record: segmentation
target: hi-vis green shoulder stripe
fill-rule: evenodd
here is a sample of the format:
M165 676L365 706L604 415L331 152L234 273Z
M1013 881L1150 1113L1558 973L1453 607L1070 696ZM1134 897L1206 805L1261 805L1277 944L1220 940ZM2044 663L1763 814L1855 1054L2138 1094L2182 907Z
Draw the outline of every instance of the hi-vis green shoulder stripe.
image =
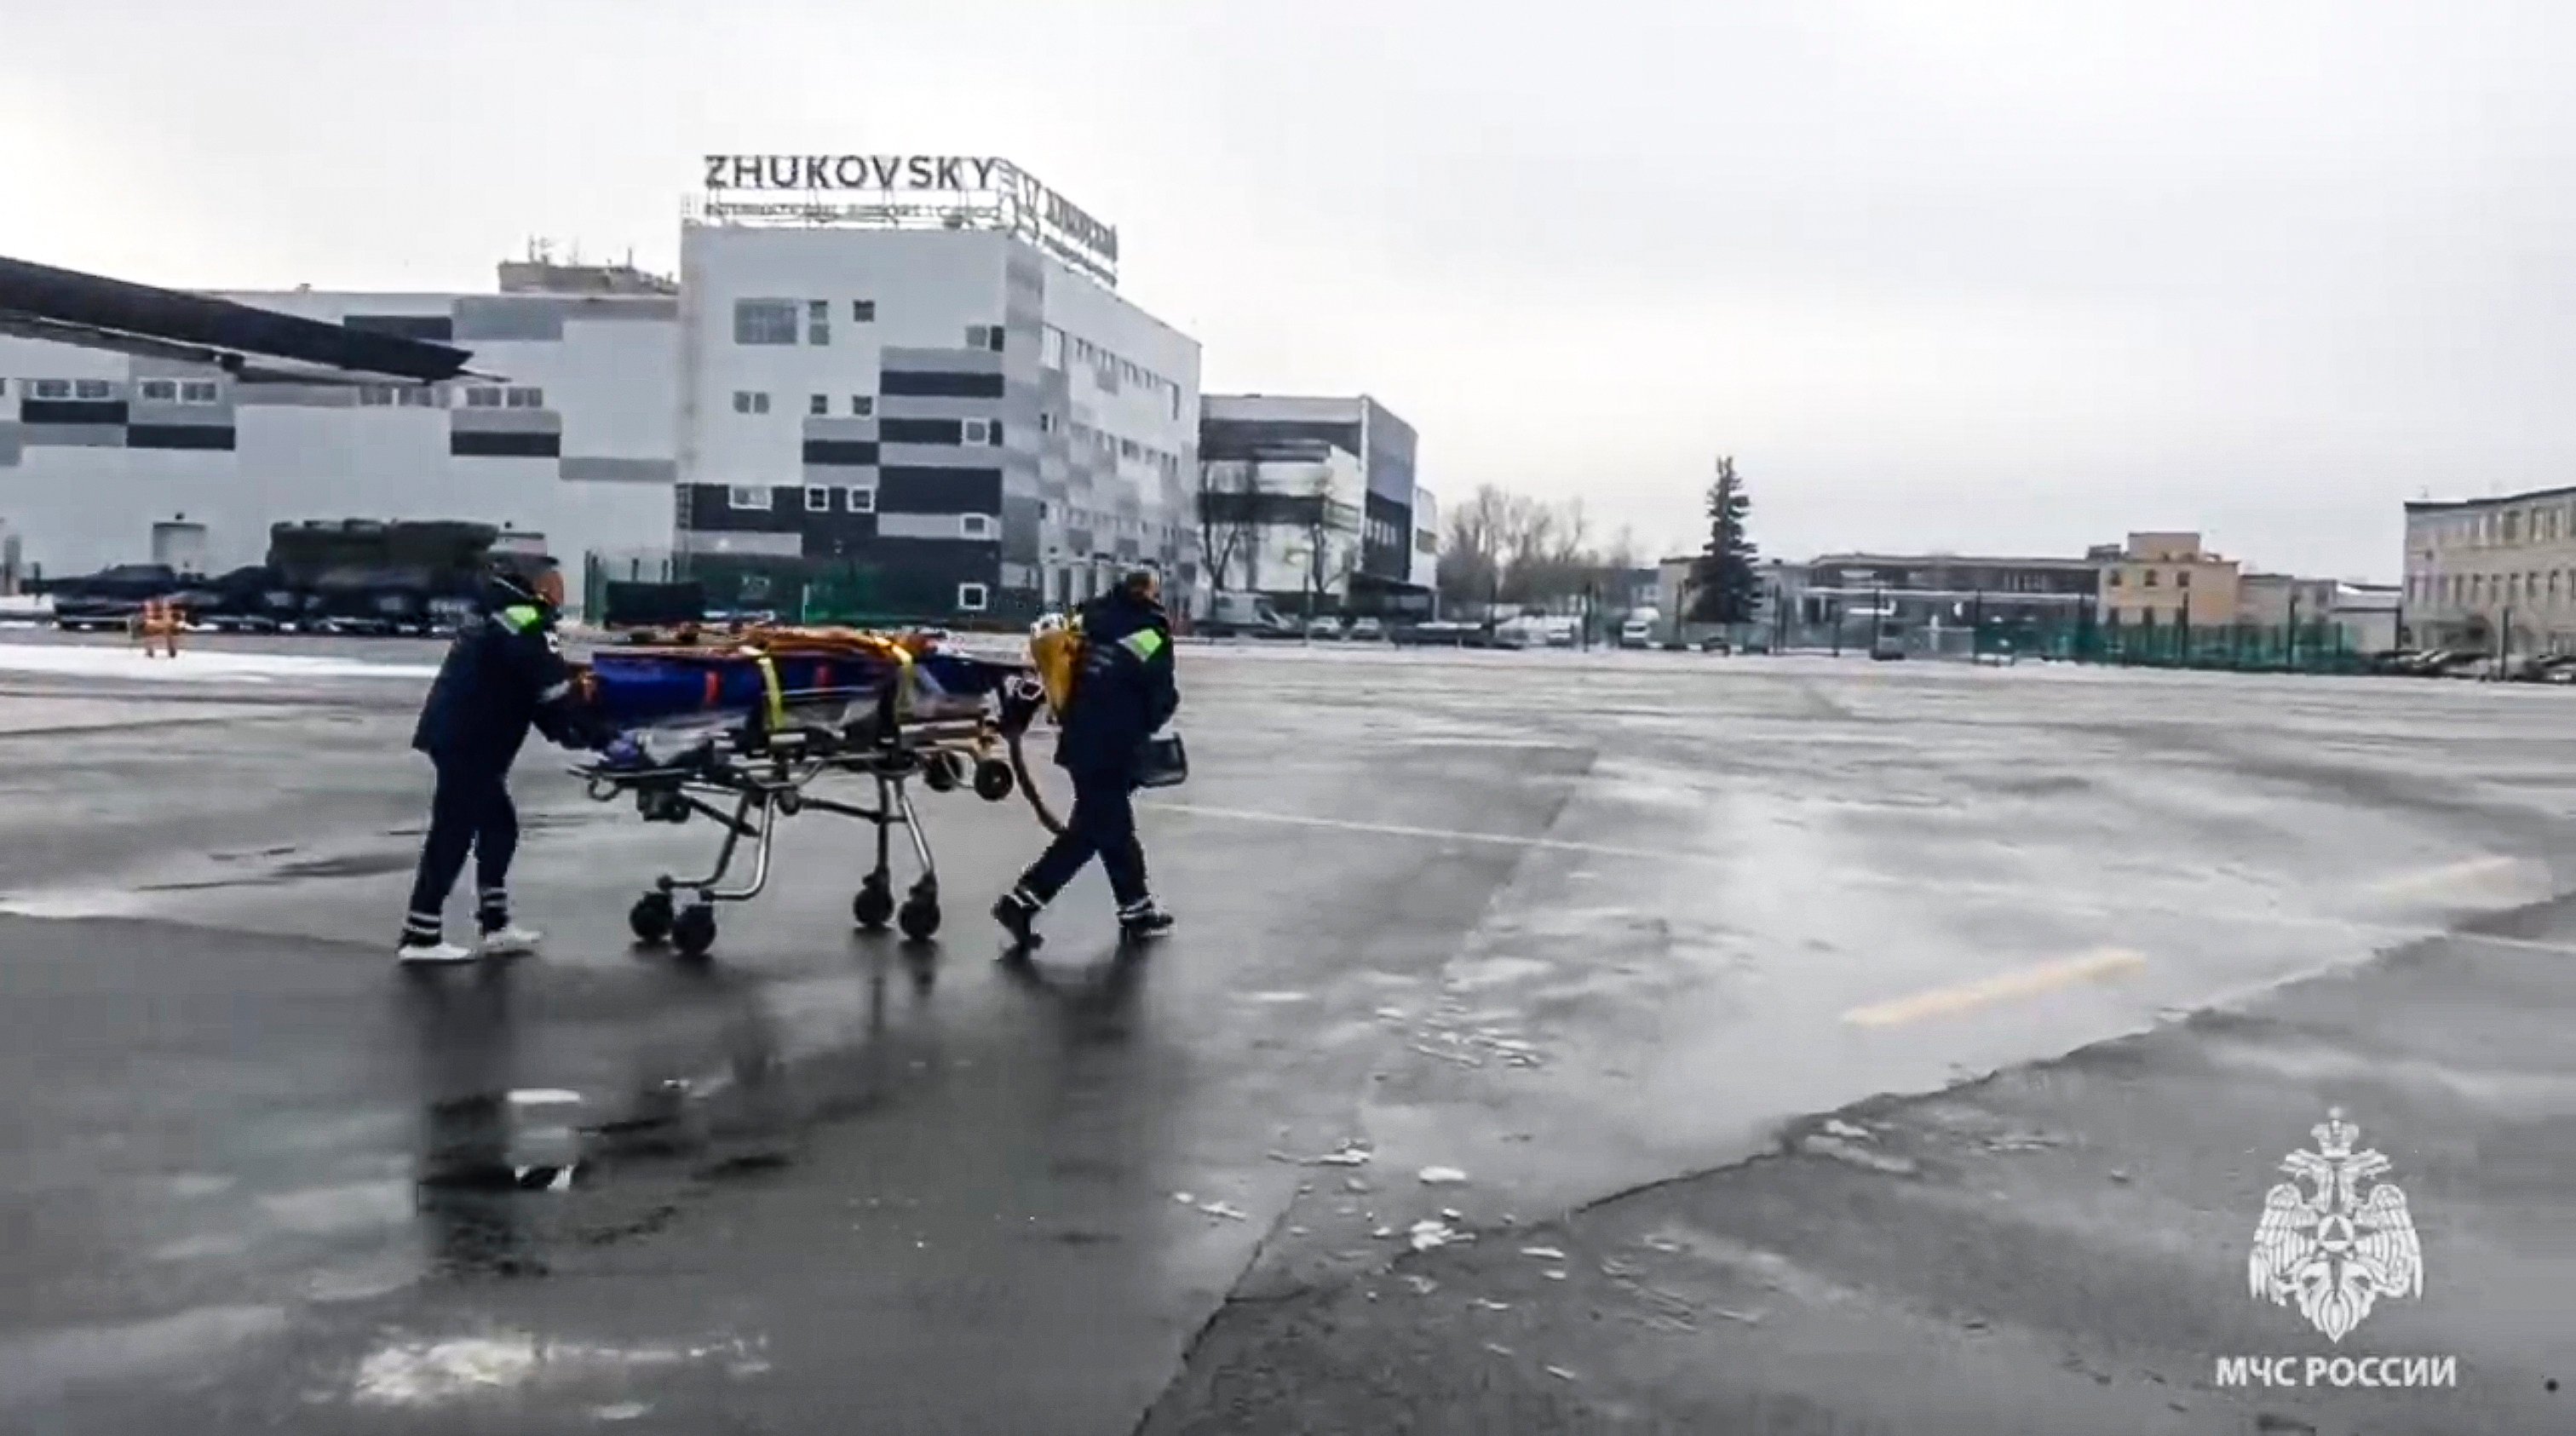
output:
M526 605L513 605L502 610L501 616L506 626L515 632L524 632L537 625L541 618L540 609Z
M1120 643L1127 648L1140 660L1150 660L1163 648L1165 640L1158 631L1150 628L1140 630L1121 639Z

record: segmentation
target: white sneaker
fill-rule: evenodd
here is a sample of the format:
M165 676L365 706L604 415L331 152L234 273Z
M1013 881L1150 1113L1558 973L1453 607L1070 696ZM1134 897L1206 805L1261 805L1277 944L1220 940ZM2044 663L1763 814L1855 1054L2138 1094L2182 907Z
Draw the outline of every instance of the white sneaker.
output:
M443 940L433 943L415 943L406 941L398 945L395 960L406 965L448 965L474 962L479 954L475 952Z
M480 950L485 956L515 956L533 954L541 943L541 933L513 924L481 935Z

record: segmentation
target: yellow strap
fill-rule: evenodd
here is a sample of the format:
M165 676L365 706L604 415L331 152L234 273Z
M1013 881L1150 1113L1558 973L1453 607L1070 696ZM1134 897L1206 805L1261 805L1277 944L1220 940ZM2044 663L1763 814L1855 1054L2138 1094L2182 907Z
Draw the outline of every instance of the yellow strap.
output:
M785 712L782 687L774 661L767 653L755 654L755 662L763 680L766 696L767 726L773 733L784 727Z

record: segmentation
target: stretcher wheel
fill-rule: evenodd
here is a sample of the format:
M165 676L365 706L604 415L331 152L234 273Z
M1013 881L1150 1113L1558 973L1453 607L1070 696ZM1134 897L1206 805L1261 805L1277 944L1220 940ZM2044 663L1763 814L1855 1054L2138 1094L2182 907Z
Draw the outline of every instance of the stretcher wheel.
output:
M881 930L895 914L896 904L887 885L873 877L865 882L853 899L853 917L860 928L870 931Z
M678 912L672 931L672 942L681 955L691 958L703 957L712 947L718 934L713 906L700 903Z
M640 897L629 911L630 927L638 940L649 945L659 945L671 936L675 921L674 903L669 893L653 892Z
M978 796L988 801L999 802L1011 796L1016 782L1009 762L996 758L987 758L977 764L974 771L973 786Z
M960 785L962 774L962 761L954 754L935 752L925 756L923 775L926 785L935 793L950 793Z
M916 942L928 941L937 931L941 922L941 911L936 902L916 898L903 903L897 919L900 929L906 938Z

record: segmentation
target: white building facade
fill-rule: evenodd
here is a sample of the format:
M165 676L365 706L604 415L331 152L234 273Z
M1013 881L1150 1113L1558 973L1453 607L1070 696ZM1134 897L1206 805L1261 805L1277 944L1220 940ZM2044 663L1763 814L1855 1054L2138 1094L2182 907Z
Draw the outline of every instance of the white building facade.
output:
M683 228L677 284L618 269L507 263L497 294L240 293L223 297L304 317L446 343L471 351L471 378L434 386L240 384L218 371L40 341L0 338L0 524L19 537L24 563L56 576L147 559L156 524L203 531L190 548L212 572L262 562L272 523L347 519L471 519L541 536L577 592L597 579L700 577L718 606L765 606L797 616L935 618L1026 614L1098 593L1126 563L1162 564L1180 604L1194 598L1199 345L1121 298L1113 288L1116 234L1002 160L708 156L711 190Z
M52 576L147 560L155 524L202 527L201 563L213 573L263 561L272 522L316 520L471 518L545 536L560 557L567 540L591 548L669 543L676 406L675 301L666 295L231 293L224 297L307 318L455 343L475 351L475 371L508 377L432 386L240 384L217 370L40 341L0 338L0 518L20 535L24 563Z

